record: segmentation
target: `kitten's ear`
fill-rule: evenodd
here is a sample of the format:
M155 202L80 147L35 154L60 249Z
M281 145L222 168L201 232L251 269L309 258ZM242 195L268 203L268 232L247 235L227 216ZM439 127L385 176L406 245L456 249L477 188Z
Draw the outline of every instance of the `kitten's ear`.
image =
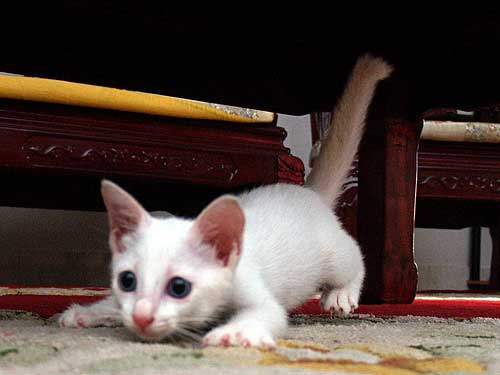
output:
M214 257L221 265L226 266L235 267L241 253L243 232L245 220L243 212L237 199L231 196L224 196L217 199L206 208L201 213L196 220L191 230L190 237L198 243L209 245L215 252Z
M110 229L110 247L114 253L124 253L125 247L122 240L125 235L134 233L147 224L150 218L146 211L132 196L115 184L107 180L103 180L101 184L101 191L104 203L107 209Z

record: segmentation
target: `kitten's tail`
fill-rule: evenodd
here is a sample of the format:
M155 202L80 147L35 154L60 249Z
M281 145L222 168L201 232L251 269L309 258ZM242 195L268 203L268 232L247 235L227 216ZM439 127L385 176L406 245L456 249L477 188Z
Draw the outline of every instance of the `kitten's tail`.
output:
M392 67L382 59L373 57L368 54L359 58L356 63L342 95L334 110L331 124L326 138L323 142L320 153L314 163L314 166L305 183L321 195L325 200L333 206L341 193L343 185L349 172L363 134L366 116L378 82L388 77L392 71Z

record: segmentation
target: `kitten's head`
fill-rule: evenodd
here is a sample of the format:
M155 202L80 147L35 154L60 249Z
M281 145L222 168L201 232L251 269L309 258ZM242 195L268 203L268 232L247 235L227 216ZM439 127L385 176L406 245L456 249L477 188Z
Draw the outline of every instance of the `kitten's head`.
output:
M120 307L124 325L144 339L158 340L179 333L189 335L187 330L202 326L218 315L226 306L233 289L233 275L240 256L244 223L244 216L236 197L226 196L216 199L194 221L176 218L159 219L151 217L135 199L116 185L108 181L102 181L102 194L108 213L110 228L110 245L112 252L112 289Z

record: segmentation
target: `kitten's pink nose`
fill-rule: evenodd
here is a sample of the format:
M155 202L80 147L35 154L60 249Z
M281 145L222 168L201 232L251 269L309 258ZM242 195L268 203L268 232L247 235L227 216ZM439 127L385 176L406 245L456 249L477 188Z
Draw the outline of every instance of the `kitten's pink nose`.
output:
M142 331L151 324L154 320L153 312L153 308L152 303L145 299L140 299L142 300L137 301L135 305L134 310L132 317L134 322Z
M154 321L154 317L152 316L139 315L134 313L133 316L133 320L137 327L138 326L143 332L146 327L147 327Z

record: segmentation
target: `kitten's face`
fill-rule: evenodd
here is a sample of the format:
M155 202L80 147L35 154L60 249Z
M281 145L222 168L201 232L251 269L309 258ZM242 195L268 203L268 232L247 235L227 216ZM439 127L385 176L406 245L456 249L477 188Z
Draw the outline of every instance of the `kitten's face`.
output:
M232 282L235 268L239 259L244 221L243 213L236 200L230 197L220 198L207 207L195 221L174 218L162 219L152 218L129 194L110 182L103 182L102 191L110 221L110 243L113 254L112 265L112 290L119 304L124 325L142 338L152 340L159 340L174 334L192 336L189 329L201 327L215 318L225 309L232 292Z
M175 332L182 334L183 329L200 326L217 316L218 311L226 305L227 298L232 290L232 271L228 268L211 261L209 249L205 255L192 246L204 246L189 239L192 222L173 218L164 220L152 219L148 226L134 235L124 238L127 248L125 252L114 256L112 266L112 289L120 305L124 325L144 339L161 339Z

